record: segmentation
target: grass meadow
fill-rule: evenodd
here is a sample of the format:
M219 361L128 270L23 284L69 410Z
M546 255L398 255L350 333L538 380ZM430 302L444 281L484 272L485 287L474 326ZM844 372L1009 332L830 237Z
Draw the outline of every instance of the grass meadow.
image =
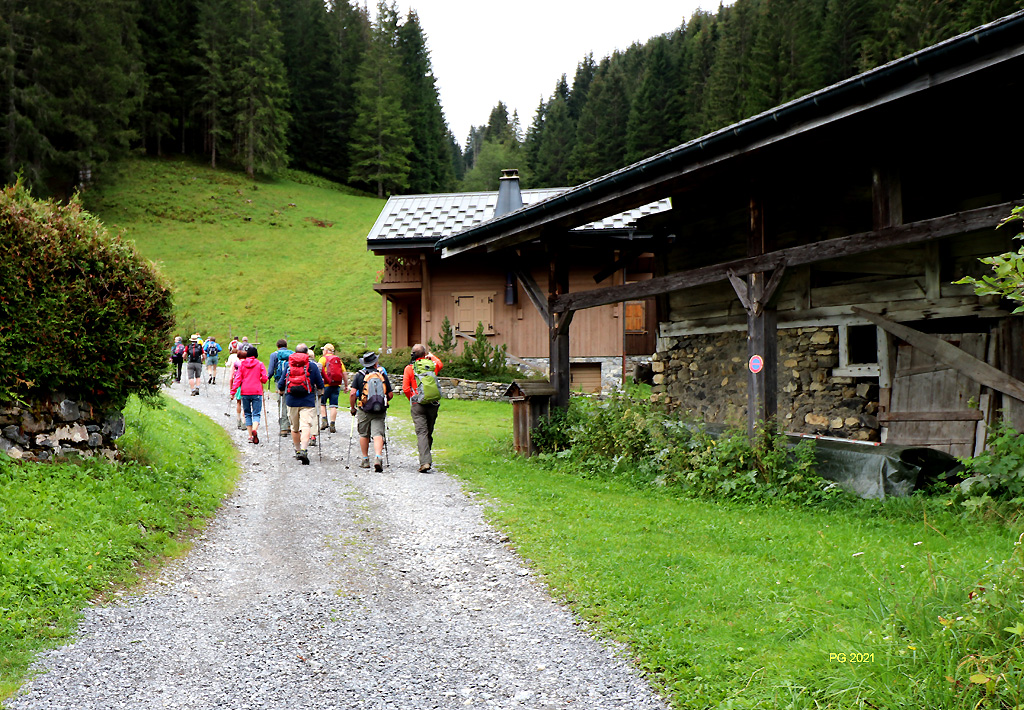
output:
M261 356L265 361L278 338L323 342L329 337L345 352L380 345L381 299L371 288L377 271L383 268L383 261L366 250L366 237L384 204L382 200L343 192L331 183L292 172L293 179L249 180L244 174L179 159L138 158L121 162L117 179L85 193L84 202L113 231L121 231L145 257L156 263L175 288L175 306L180 336L198 331L226 343L232 334L262 341Z
M612 478L579 478L511 455L511 407L498 403L444 401L435 433L438 463L488 502L488 513L556 595L603 636L625 643L636 664L680 708L952 708L1007 707L985 703L986 684L978 682L970 651L941 621L963 615L970 595L984 575L1014 552L1017 533L1000 523L969 522L939 501L916 498L862 503L832 512L711 502L680 497L664 489L640 489ZM1021 683L1020 667L994 682Z
M202 525L234 485L238 472L231 440L219 425L169 399L163 409L149 409L132 400L126 410L127 430L119 445L135 461L118 464L96 461L56 464L20 463L0 456L0 703L18 689L36 651L67 641L73 633L82 608L130 584L162 558L179 554L187 548L188 532Z

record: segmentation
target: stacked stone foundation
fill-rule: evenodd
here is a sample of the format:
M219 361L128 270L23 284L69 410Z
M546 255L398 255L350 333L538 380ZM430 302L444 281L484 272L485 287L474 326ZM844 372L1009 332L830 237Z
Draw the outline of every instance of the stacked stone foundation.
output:
M8 402L0 403L0 447L10 458L29 461L49 461L59 458L104 456L112 461L117 457L116 441L125 431L124 414L83 401L72 400L60 393L45 399L30 400L24 403Z
M877 418L879 393L877 378L858 378L832 375L839 363L837 330L828 326L778 330L778 419L785 430L866 441L878 441L880 432ZM671 410L685 411L704 421L741 426L746 426L748 359L745 333L729 332L662 339L652 361L654 373L653 399Z

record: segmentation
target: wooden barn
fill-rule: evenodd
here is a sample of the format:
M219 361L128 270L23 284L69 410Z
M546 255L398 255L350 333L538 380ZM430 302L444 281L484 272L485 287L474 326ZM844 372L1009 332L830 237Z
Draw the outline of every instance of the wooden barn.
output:
M442 263L508 264L530 259L530 275L545 288L534 299L549 325L548 347L557 405L568 400L568 361L579 322L593 309L654 297L658 321L654 399L710 421L749 425L776 416L789 431L933 447L958 455L972 454L983 445L985 425L1002 412L1018 430L1024 426L1024 330L1006 302L976 296L971 286L954 284L960 277L987 272L979 257L1016 249L1015 228L996 229L1024 194L1024 173L1019 162L1019 106L1024 89L1024 12L982 27L441 240ZM581 243L570 235L578 226L667 198L672 208L636 220L636 231L651 235L642 248L653 255L653 278L633 283L592 282L635 257L635 251L600 241ZM580 268L591 264L590 284Z
M513 361L525 362L544 372L548 365L548 325L529 299L539 293L535 283L547 281L548 260L533 253L533 249L511 250L498 260L478 255L443 261L434 246L439 239L492 218L496 214L555 197L566 189L520 190L517 171L505 170L497 192L391 196L368 235L368 248L385 258L385 267L373 287L382 297L382 346L408 347L417 342L438 341L446 316L460 339L472 337L479 321L494 346L505 344ZM604 304L581 314L572 327L571 370L570 386L575 390L593 392L614 387L639 359L650 360L657 341L654 299L636 299L625 304ZM599 253L588 249L568 265L567 277L575 289L622 284L651 278L653 263L650 254L640 257L652 235L638 232L635 221L670 208L668 199L638 206L574 228L565 235L565 245L601 243L613 251L637 251L637 258L607 271Z

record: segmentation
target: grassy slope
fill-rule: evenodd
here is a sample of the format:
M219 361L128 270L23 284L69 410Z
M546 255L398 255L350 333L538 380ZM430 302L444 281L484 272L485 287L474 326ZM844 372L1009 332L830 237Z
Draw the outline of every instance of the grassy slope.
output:
M196 331L226 341L230 335L243 335L263 341L263 360L271 352L267 345L280 337L317 341L329 336L346 351L379 344L380 300L371 286L384 261L366 251L365 237L383 206L382 201L282 179L255 182L238 173L180 160L136 159L122 163L120 177L113 184L87 193L84 203L112 229L121 229L143 255L157 263L173 284L180 335ZM312 220L334 223L328 227L317 226Z

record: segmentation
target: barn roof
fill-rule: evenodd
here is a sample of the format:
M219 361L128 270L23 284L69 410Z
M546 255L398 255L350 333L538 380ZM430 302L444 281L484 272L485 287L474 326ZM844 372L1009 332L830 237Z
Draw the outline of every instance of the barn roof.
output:
M1024 10L731 125L550 197L441 239L437 245L445 257L474 249L498 250L543 236L571 230L580 224L670 196L684 185L699 183L704 176L741 157L845 119L929 90L1024 56Z
M475 226L492 218L499 192L478 192L392 196L385 205L367 236L368 246L372 249L431 247L441 238ZM575 231L598 231L627 230L638 218L670 209L670 200L667 198L581 225ZM565 192L568 188L525 189L521 193L525 207L541 202Z

